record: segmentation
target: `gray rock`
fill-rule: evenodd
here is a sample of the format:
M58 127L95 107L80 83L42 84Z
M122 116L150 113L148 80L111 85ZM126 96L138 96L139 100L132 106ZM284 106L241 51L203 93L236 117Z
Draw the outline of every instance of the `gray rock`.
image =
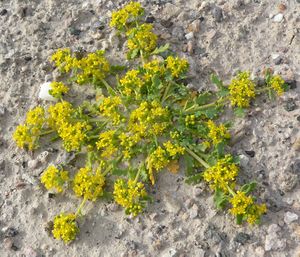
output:
M176 26L172 31L172 36L178 39L179 40L183 40L184 38L184 31L182 27L178 26Z
M6 107L2 105L0 105L0 116L3 116L4 115L6 111Z
M31 247L30 246L26 246L23 252L23 254L27 257L37 257L38 255L36 251Z
M189 215L191 219L194 219L198 217L199 209L199 208L195 203L189 211Z
M49 157L49 152L48 151L44 151L37 156L37 160L41 162L42 163L46 163Z
M193 54L194 52L194 45L193 41L189 41L187 44L187 51L189 54Z
M249 162L250 158L249 160L249 157L243 154L239 155L240 162L240 166L244 168L247 168L247 166Z
M186 34L185 37L187 40L190 40L194 38L194 33L192 32L190 32Z
M285 110L289 112L293 111L298 108L297 107L297 106L295 102L292 98L289 98L284 107Z
M266 236L265 245L265 251L276 250L281 250L281 251L285 249L286 247L286 240L284 239L280 240L276 234L270 234Z
M33 169L37 168L37 167L39 163L39 161L37 160L29 160L28 163L28 168Z
M223 19L223 12L221 8L217 6L215 6L212 10L212 15L216 21L217 22L221 22Z
M239 243L243 245L250 240L250 235L246 233L241 232L239 233L235 236L234 241Z
M279 188L284 192L289 192L294 189L298 182L297 175L289 172L286 172L280 175L278 183L279 184Z
M298 215L295 213L290 212L286 212L284 215L284 222L287 224L289 224L293 222L298 220Z
M180 211L181 207L180 203L179 203L178 199L171 197L173 196L168 195L164 195L164 198L163 199L165 203L167 211L171 213L175 213L176 214Z
M291 171L295 174L299 174L300 176L300 159L297 159L291 166Z
M167 3L162 11L162 17L166 18L164 19L169 19L173 17L178 15L180 13L181 9L177 6L173 4L169 3Z
M9 250L13 248L14 244L13 240L10 238L5 238L3 241L3 245L5 249Z
M189 32L198 33L200 30L200 20L198 19L196 20L195 20L190 24L189 24L188 28L187 28Z

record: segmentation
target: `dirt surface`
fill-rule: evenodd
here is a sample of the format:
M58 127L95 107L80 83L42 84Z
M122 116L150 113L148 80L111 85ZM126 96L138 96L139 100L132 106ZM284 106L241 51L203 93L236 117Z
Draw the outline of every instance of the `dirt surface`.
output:
M256 179L258 183L257 196L266 201L269 211L263 218L261 226L237 226L229 214L215 210L211 194L205 185L189 186L184 183L182 174L174 175L167 173L161 174L156 185L150 191L155 200L143 215L133 220L125 216L122 210L114 204L105 202L88 203L86 216L80 223L81 233L75 242L67 246L51 238L45 230L46 223L60 212L75 210L79 203L77 198L67 195L54 197L45 191L39 181L40 173L50 164L67 157L54 147L47 145L32 155L16 148L11 136L16 126L24 120L25 113L39 102L38 93L41 84L56 78L57 74L47 59L57 48L68 47L72 49L83 48L88 51L105 49L110 60L117 65L123 57L118 54L125 46L108 25L111 12L128 1L115 1L97 0L93 1L49 0L0 0L0 207L0 256L22 257L53 256L57 257L132 256L230 257L238 256L295 257L300 255L300 182L300 108L300 2L296 0L285 1L241 0L220 1L180 0L166 1L162 0L140 1L146 9L146 17L152 21L161 43L169 42L173 50L190 61L192 78L189 87L212 89L209 74L216 71L226 82L239 70L249 70L253 77L259 77L264 67L270 67L287 81L293 89L272 103L264 96L260 97L244 119L236 119L233 140L232 152L240 156L242 169L240 181Z

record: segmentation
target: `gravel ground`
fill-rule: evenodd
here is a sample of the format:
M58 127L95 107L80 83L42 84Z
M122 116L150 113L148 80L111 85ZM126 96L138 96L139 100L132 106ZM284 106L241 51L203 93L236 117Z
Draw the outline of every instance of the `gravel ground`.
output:
M151 192L155 200L145 214L133 220L124 216L122 211L115 204L102 202L88 204L86 217L80 223L81 232L76 242L67 246L49 237L45 229L46 223L62 210L68 211L76 209L79 200L65 196L54 197L43 189L39 182L39 175L48 164L67 157L55 148L47 146L31 155L16 148L10 137L18 123L22 122L28 109L36 105L40 83L54 79L57 75L47 60L54 50L62 47L83 48L89 51L105 49L109 58L117 64L121 57L117 53L125 46L108 26L110 12L127 1L89 0L85 1L59 0L0 0L0 173L0 256L19 256L32 257L41 256L70 257L119 256L179 256L216 257L252 256L281 257L300 256L300 184L300 131L300 0L283 1L243 0L218 1L182 0L166 0L140 1L147 11L147 20L153 22L161 42L171 42L171 48L190 61L192 78L190 86L201 89L210 88L209 75L214 71L227 81L239 70L249 70L254 77L259 76L264 67L270 67L288 81L293 89L273 103L261 96L245 118L236 120L232 152L240 156L242 169L241 180L256 179L259 185L256 194L267 203L269 211L264 217L261 226L237 226L229 215L215 210L211 194L204 185L190 186L184 184L182 175L162 174Z

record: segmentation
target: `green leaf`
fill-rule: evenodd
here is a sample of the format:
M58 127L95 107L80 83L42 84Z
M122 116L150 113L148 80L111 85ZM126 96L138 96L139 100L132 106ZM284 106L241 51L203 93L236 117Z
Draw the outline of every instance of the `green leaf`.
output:
M220 89L222 89L224 87L223 84L223 83L216 74L212 74L211 76L211 80L213 84L214 84Z
M203 178L202 173L199 173L188 177L185 179L185 183L190 184L188 185L192 185L200 183L200 182Z
M111 67L110 65L110 70L113 74L117 74L118 72L123 71L128 67L124 65L112 65Z
M154 88L159 88L159 87L161 83L161 81L158 74L155 74L152 78L152 84Z
M211 100L212 100L213 96L210 92L204 92L197 96L196 100L195 100L197 104L201 106L202 105L208 104Z
M217 93L217 94L219 97L223 97L228 96L230 91L227 89L229 88L224 87L220 88L220 89Z
M224 152L225 147L225 143L223 142L221 142L217 144L215 148L218 156L221 157L219 156L224 156L225 150Z
M236 222L238 225L242 224L243 218L244 220L244 215L239 214L237 215L236 216Z
M191 176L189 175L194 174L195 170L194 165L194 159L189 155L185 154L184 156L185 166L186 167L185 174L187 176Z
M252 182L245 184L239 189L244 192L246 193L244 194L249 194L251 192L256 188L257 184L255 181L252 181Z
M165 52L167 49L168 51L169 45L168 43L155 49L151 54L151 55L155 55Z
M244 117L246 113L245 114L245 109L241 107L236 107L234 110L234 114L238 117L243 118Z
M220 109L218 107L214 106L210 107L209 107L203 110L197 111L197 114L202 114L206 116L207 118L212 119L216 118L218 115L220 111Z
M129 59L133 59L138 55L139 51L139 49L135 49L132 51L128 52L127 57Z
M222 190L218 189L217 188L214 194L214 198L213 198L217 208L219 209L223 209L227 203L228 201L227 197Z
M128 174L128 170L126 169L121 169L116 167L114 168L113 168L111 172L113 175L120 176L126 176Z

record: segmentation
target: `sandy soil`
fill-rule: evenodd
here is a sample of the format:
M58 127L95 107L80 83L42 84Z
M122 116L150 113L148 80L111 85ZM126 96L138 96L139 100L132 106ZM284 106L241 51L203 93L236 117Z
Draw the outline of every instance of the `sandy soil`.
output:
M115 53L124 47L108 26L111 11L127 1L115 1L97 0L93 1L51 0L0 0L0 196L0 256L23 256L27 257L44 256L67 257L124 256L184 256L211 257L253 256L280 257L300 256L300 227L298 215L300 215L300 131L300 2L296 0L285 1L241 0L220 1L174 0L141 1L147 12L148 18L153 15L155 29L162 42L170 42L172 48L191 62L192 88L212 88L208 75L215 71L227 82L237 70L249 70L255 77L260 76L263 67L271 67L288 81L293 89L273 103L262 96L243 120L237 119L232 152L241 156L243 170L240 180L256 179L258 183L257 195L266 201L269 211L259 227L237 226L228 214L215 211L211 194L202 184L194 187L184 184L183 175L161 174L159 181L151 191L155 201L141 217L131 220L114 204L102 202L88 204L86 217L80 223L81 232L76 242L68 246L49 237L45 229L47 222L60 212L74 210L80 200L67 196L53 197L42 188L38 177L48 164L65 158L60 150L48 145L31 155L17 148L10 137L16 125L22 121L28 109L38 103L37 95L41 83L54 79L57 75L47 60L54 50L61 47L82 48L87 50L106 49L108 57L117 63L120 57Z

